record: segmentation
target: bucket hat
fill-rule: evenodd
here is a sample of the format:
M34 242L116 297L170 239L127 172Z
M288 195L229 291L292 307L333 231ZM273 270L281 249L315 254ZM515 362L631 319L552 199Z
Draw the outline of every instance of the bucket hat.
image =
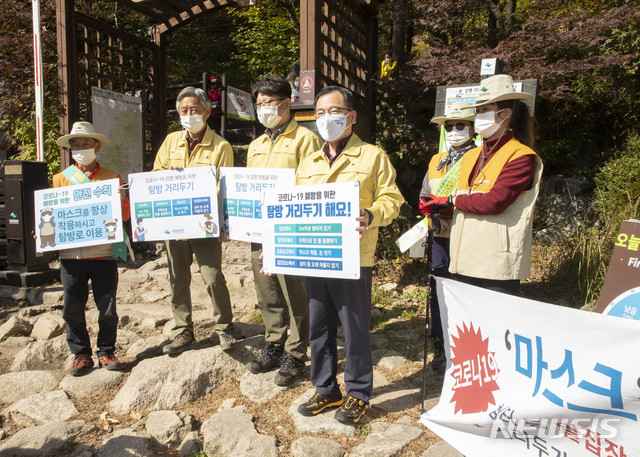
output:
M524 92L517 92L514 87L513 80L511 76L501 74L492 76L481 81L480 87L476 103L470 106L475 107L495 103L505 100L530 100L534 99L534 95Z
M101 143L101 150L105 149L111 144L105 135L95 132L93 125L89 122L84 121L74 122L70 133L61 137L57 140L57 144L62 147L71 148L69 141L74 138L93 138Z
M474 107L470 102L454 102L445 108L445 116L436 117L432 118L431 122L436 124L443 125L448 120L452 121L455 120L460 120L473 122L475 118L475 109L470 109Z

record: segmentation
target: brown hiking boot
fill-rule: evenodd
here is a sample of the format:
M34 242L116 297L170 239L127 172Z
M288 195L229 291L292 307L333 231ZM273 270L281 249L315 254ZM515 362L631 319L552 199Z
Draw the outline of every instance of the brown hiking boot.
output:
M117 370L121 367L121 363L117 357L115 356L114 352L109 352L98 357L99 367L103 367L111 371Z
M87 373L94 365L93 359L90 354L81 353L75 356L72 366L69 372L72 376L81 376Z
M163 354L178 354L184 351L190 347L195 341L195 339L192 331L188 330L184 330L174 338L172 342L168 344L163 347Z

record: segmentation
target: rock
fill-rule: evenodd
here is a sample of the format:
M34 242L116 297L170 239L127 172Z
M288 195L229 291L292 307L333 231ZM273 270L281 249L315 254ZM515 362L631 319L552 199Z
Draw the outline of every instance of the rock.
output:
M291 453L293 457L344 457L345 452L339 444L328 439L311 437L301 437L292 443L291 448Z
M140 323L140 330L147 331L154 331L158 327L160 327L170 320L168 317L145 317Z
M374 365L385 368L393 370L401 367L407 362L406 358L400 354L394 351L382 349L372 351L372 358Z
M78 415L79 413L75 406L64 391L58 390L49 392L39 393L25 398L13 404L6 412L9 417L14 423L20 427L27 427L35 425L39 425L51 421L65 421Z
M50 313L46 313L39 316L36 320L30 335L38 340L47 340L63 334L67 325L61 316Z
M15 434L0 447L0 454L4 457L28 457L26 456L40 457L54 454L68 446L68 442L71 442L80 436L95 431L95 426L88 425L81 421L74 421L72 422L49 422L39 426L31 427L20 430Z
M121 383L125 376L123 372L111 371L104 369L96 369L83 376L79 377L68 375L60 382L60 388L75 397L84 398L95 394L101 392L115 388Z
M159 444L166 447L173 448L180 444L185 437L192 429L193 417L186 413L166 410L164 411L156 411L149 414L145 425L145 429L150 436Z
M263 403L275 397L280 393L288 389L285 387L281 387L275 384L274 380L277 370L273 370L265 373L253 374L247 370L240 380L240 389L242 393L246 398L255 403Z
M64 293L63 290L46 290L41 294L40 299L43 305L49 306L53 306L62 305Z
M277 457L276 441L274 437L262 435L256 431L252 415L233 409L215 414L202 424L201 431L204 440L203 451L210 456L248 456Z
M421 457L464 457L464 455L459 452L445 441L440 441L430 446L426 451L421 454Z
M420 403L421 389L417 388L413 389L407 389L389 390L385 392L378 393L369 400L372 407L375 407L389 413L394 412L400 412L412 408Z
M141 295L141 301L148 303L153 303L163 301L168 298L172 295L170 290L158 290L146 292Z
M0 375L0 398L7 406L19 400L38 393L54 390L58 386L59 378L49 371L25 371L21 372L13 372Z
M228 410L233 408L236 402L236 398L229 398L222 402L222 404L218 407L217 412Z
M335 410L324 412L312 417L305 417L298 412L298 406L311 398L315 392L315 389L310 389L295 400L287 412L291 416L298 431L316 432L322 432L340 436L355 436L355 427L342 424L334 419Z
M155 335L148 338L135 341L128 349L126 355L130 358L139 360L151 357L162 355L162 347L170 341L168 337L164 335Z
M200 447L198 432L192 431L187 434L180 445L178 449L177 455L181 457L190 457L195 455L199 455Z
M421 428L398 424L392 424L381 422L376 422L371 425L370 432L364 442L358 446L350 453L350 457L389 457L398 455L404 448L423 434L424 430Z
M113 436L105 440L102 447L97 453L97 457L151 457L157 455L152 450L149 439L140 435L131 428L127 428L116 431Z
M8 319L5 323L0 326L0 340L4 339L11 336L29 336L33 327L28 320L19 317L14 315Z
M378 288L385 291L393 291L397 289L398 288L398 284L396 283L385 283L380 285L379 284Z
M125 415L131 411L141 411L171 409L202 397L211 392L228 380L237 380L246 370L244 365L254 356L247 346L256 346L258 338L239 341L229 355L223 352L219 346L187 351L175 357L164 356L141 361L132 371L125 384L111 402L110 407L113 412Z
M65 335L61 335L52 339L44 341L36 341L31 343L16 355L9 371L22 371L44 369L60 369L63 364L68 354L68 348Z

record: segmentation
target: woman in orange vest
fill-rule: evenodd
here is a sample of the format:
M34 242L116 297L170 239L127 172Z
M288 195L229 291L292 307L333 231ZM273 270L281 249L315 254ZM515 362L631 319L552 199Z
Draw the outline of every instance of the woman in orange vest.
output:
M476 104L475 131L484 138L482 147L470 150L463 156L457 188L451 197L423 196L422 208L433 208L454 207L454 212L451 232L450 263L449 270L457 280L501 292L516 295L520 294L520 280L530 277L533 213L543 168L542 161L533 150L533 120L524 101L534 99L533 95L515 90L512 77L505 75L496 75L482 81Z

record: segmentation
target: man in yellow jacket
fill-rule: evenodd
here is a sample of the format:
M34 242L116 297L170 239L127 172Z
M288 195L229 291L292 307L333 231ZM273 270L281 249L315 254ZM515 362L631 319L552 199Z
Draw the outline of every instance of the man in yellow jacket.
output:
M353 96L349 90L338 86L327 86L316 95L315 106L318 130L325 142L323 148L301 162L296 173L297 184L309 184L358 181L360 185L360 214L358 218L360 238L360 280L307 277L306 282L310 313L311 380L316 388L315 395L297 409L302 415L313 416L331 407L340 406L334 418L345 424L357 423L361 418L369 401L373 383L373 366L371 356L369 328L371 313L372 268L379 227L387 225L396 218L404 200L395 182L396 172L385 152L373 145L364 142L351 130L356 121ZM337 381L337 318L341 321L345 336L346 360L344 378L347 394L343 400Z
M219 336L222 349L227 350L231 349L235 340L230 298L225 279L221 269L221 260L222 252L220 240L215 238L203 238L184 240L170 240L166 242L172 294L171 299L174 317L174 326L172 330L173 341L162 349L165 354L176 354L182 352L195 342L193 327L190 288L191 277L190 268L194 253L213 306L213 315L215 322L215 331ZM176 106L185 130L174 132L168 135L156 155L153 170L181 169L189 167L212 166L216 168L216 175L218 178L220 167L233 167L233 151L231 145L207 126L206 121L211 113L210 104L206 94L202 89L187 87L180 92L177 98Z
M257 243L251 243L252 266L258 303L265 328L265 347L256 359L247 363L247 368L254 374L265 372L277 366L281 367L274 378L276 385L289 386L304 370L304 362L307 352L309 328L309 312L303 277L290 275L262 275L262 245ZM266 127L265 133L253 141L249 146L247 157L247 167L262 168L296 168L301 160L321 148L322 144L314 133L298 124L291 116L291 87L288 81L278 76L268 76L252 85L252 93L259 121Z

